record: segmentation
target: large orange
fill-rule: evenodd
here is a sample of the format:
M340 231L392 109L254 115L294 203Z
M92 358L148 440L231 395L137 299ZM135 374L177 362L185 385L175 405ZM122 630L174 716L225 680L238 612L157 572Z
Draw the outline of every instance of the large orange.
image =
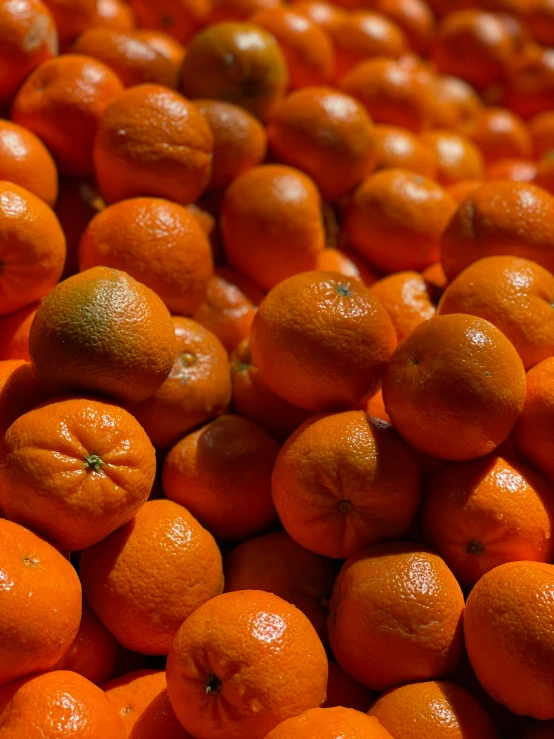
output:
M370 290L381 302L389 314L395 328L398 342L407 337L414 328L435 315L436 310L430 293L423 276L419 273L406 271L407 272L397 272L381 279L370 286Z
M349 708L336 707L334 708L312 708L299 716L287 719L267 735L267 739L305 739L316 736L320 739L355 739L360 736L366 739L394 739L378 720L363 713Z
M130 0L130 5L137 17L141 26L147 28L161 30L173 36L182 43L187 42L204 23L207 19L210 11L210 0L160 0L154 4L151 0Z
M56 167L51 155L40 139L30 131L14 123L4 120L0 120L0 180L10 181L28 190L53 208L58 194L58 179Z

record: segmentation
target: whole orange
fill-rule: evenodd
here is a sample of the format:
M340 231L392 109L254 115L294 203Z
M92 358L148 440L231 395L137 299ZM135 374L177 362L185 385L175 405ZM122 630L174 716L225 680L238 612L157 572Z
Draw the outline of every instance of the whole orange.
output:
M422 135L422 142L427 144L435 158L437 167L436 179L443 185L447 186L459 181L480 179L483 174L483 160L479 149L467 138L459 134L445 130L433 130Z
M406 271L407 272L397 272L381 279L370 286L370 290L381 302L387 311L395 328L398 342L407 337L415 327L434 316L436 311L433 301L423 276L419 273Z

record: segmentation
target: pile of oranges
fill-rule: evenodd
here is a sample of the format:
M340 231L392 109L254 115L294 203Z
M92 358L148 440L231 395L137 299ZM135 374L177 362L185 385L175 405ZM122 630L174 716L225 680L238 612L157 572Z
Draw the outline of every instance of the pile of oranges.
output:
M0 739L554 739L554 0L61 0L0 0Z

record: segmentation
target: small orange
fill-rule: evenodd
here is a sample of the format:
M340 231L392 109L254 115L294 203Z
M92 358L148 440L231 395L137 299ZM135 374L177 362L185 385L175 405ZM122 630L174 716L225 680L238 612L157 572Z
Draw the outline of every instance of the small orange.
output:
M511 111L500 107L488 107L480 111L471 122L464 127L464 133L480 150L486 164L507 158L529 158L532 153L532 143L530 133L522 119Z
M93 24L96 12L96 0L43 0L44 4L48 7L52 14L56 25L60 41L63 43L71 41L82 32Z
M291 9L298 13L307 17L313 22L332 36L333 32L347 17L347 13L339 6L325 0L294 0L291 4Z
M14 123L4 120L0 120L0 180L10 181L30 191L53 209L58 193L58 179L56 166L50 153L41 141L30 131Z
M554 150L541 157L538 163L534 180L534 183L546 190L551 194L554 195Z
M435 20L431 9L425 0L365 0L364 6L373 8L395 22L403 31L412 50L417 54L424 54L428 49L435 32Z
M375 127L375 133L377 144L377 163L374 169L383 169L400 168L433 179L436 173L436 164L434 156L430 149L419 137L408 130L401 127L381 124Z
M162 31L174 37L181 43L187 42L208 19L211 3L207 0L159 0L155 3L150 0L129 0L130 5L138 19L139 25L145 28Z
M14 421L22 415L44 402L50 399L51 395L38 381L32 370L31 364L21 359L0 361L0 433L2 437Z
M29 336L30 328L39 303L32 303L12 313L0 318L0 360L10 360L17 359L30 361L29 344Z
M172 36L159 30L149 29L136 29L133 33L133 37L145 42L156 51L164 56L171 61L175 69L179 72L187 49Z
M354 739L359 736L365 739L394 739L378 720L358 711L342 707L332 708L313 708L298 716L285 720L267 735L266 739L305 739L316 736L320 739Z
M186 620L177 633L168 657L167 680L170 700L182 724L197 739L226 739L231 736L246 736L250 739L262 739L282 721L321 704L325 698L328 670L324 647L308 619L296 608L275 595L259 591L240 591L220 595L203 604Z
M535 182L537 174L537 164L533 161L529 159L501 159L487 166L484 173L484 179L488 181L499 180L509 180L519 182Z
M208 25L223 21L248 21L257 12L264 9L278 7L282 4L280 0L213 0L212 7L207 26Z
M434 316L436 311L423 276L416 272L398 272L379 280L370 287L371 292L379 299L389 314L395 328L398 342L407 337L415 327Z
M465 126L470 124L483 108L483 102L475 90L468 84L458 77L449 75L435 75L431 83L434 95L432 115L434 128L462 131Z
M101 28L109 28L123 33L133 31L136 25L136 18L131 8L125 0L96 0L96 7L93 21L90 27Z
M552 97L554 93L554 49L530 44L525 49L523 53L512 56L506 72L506 84L501 99L501 103L526 120L540 113L550 111L552 107Z
M554 149L554 111L546 111L536 115L527 123L529 132L532 140L534 154L537 159L539 159L550 151Z
M422 140L430 149L436 159L437 169L436 179L445 186L461 181L481 179L483 172L483 160L479 149L467 138L458 134L443 130L436 130L422 134Z
M330 708L339 706L347 708L351 708L365 713L372 702L373 693L360 683L356 681L343 670L337 662L329 661L329 673L326 700L322 707L326 708Z

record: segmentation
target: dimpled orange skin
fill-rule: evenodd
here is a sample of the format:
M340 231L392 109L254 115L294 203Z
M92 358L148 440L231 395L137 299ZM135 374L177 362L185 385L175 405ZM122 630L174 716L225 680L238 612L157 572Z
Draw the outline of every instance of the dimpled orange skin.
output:
M507 256L494 256L479 260L470 265L454 279L446 289L441 299L438 310L439 315L454 313L465 313L488 320L504 333L518 351L526 369L554 354L554 276L547 270L530 260Z
M389 733L376 719L356 710L342 707L318 708L311 709L300 715L289 719L283 722L267 735L266 739L306 739L306 737L316 736L320 739L356 739L360 737L367 739L393 739Z
M292 277L278 284L266 297L260 306L253 323L250 343L253 359L262 379L275 393L294 405L314 412L351 407L365 395L376 390L396 343L394 328L387 313L380 303L359 280L332 272L306 272Z
M390 690L374 702L368 713L376 718L396 737L403 739L476 739L497 739L497 734L491 719L475 698L462 687L452 682L440 681L431 681L406 685Z
M158 198L134 198L110 205L93 218L82 235L79 250L79 266L82 271L98 266L109 267L124 271L159 295L171 313L179 315L191 315L205 298L208 281L213 272L212 254L208 238L194 216L184 206Z
M417 455L400 440L392 428L368 417L363 411L347 411L342 413L317 416L303 424L283 446L275 464L272 479L272 495L281 522L288 534L302 546L319 554L344 560L364 547L385 540L403 538L417 512L420 498L421 472Z
M352 97L327 87L309 87L292 93L278 108L268 124L268 136L271 149L282 163L299 168L312 178L326 201L334 201L346 194L357 185L372 171L375 165L377 152L375 131L370 119L362 106Z
M511 111L500 107L492 107L481 110L475 117L464 129L465 134L480 150L486 164L507 158L529 158L532 153L532 144L530 132L522 119Z
M19 417L8 430L4 438L0 468L1 490L0 505L8 517L43 533L63 548L78 550L96 543L131 519L148 499L155 477L155 452L143 429L127 411L109 403L79 398L49 402Z
M0 523L0 544L1 560L0 571L2 582L11 584L1 590L0 631L0 685L34 672L48 670L63 656L77 634L81 617L81 587L77 574L68 560L53 547L35 534L13 522L2 519Z
M0 433L2 437L10 426L17 418L50 398L50 393L37 379L30 364L24 360L2 360L0 364Z
M382 691L405 682L437 678L449 673L457 663L462 651L462 616L464 608L463 594L454 576L440 557L424 547L406 542L393 542L367 548L350 558L343 566L335 583L328 620L329 637L332 651L340 665L354 678L371 689Z
M483 576L470 593L464 618L464 629L466 649L474 671L481 684L493 699L501 703L514 713L545 720L554 718L554 645L551 626L554 615L554 565L535 562L510 562L495 568Z
M84 551L80 561L80 575L86 597L105 625L124 647L145 654L166 654L181 623L199 606L223 590L223 577L221 555L214 539L185 508L171 501L161 499L148 501L133 520L96 545Z
M484 257L496 255L510 255L529 259L536 262L552 272L554 268L554 198L543 190L531 184L505 181L486 183L468 195L455 212L441 238L441 261L447 277L451 280L470 264Z
M161 197L186 205L195 201L209 183L213 148L213 137L207 124L195 105L172 90L159 85L145 84L128 89L108 106L102 118L95 141L93 154L96 177L104 199L109 203L143 195Z
M210 11L210 3L206 0L161 0L154 4L149 0L130 0L130 5L137 17L140 26L150 29L161 30L176 38L181 43L187 42L206 21Z
M148 288L121 271L103 267L96 267L69 278L58 285L42 302L33 320L29 340L33 367L39 378L46 386L57 392L84 390L104 394L124 402L139 402L149 397L160 388L173 367L175 352L175 335L170 315L160 298Z
M436 173L436 165L434 157L429 148L422 142L420 138L411 132L400 127L381 124L375 127L375 133L377 144L377 161L375 169L402 168L432 179Z
M437 457L457 461L466 460L486 455L507 438L523 409L526 387L524 366L513 345L494 325L482 319L462 314L453 314L446 316L435 316L414 329L393 354L383 379L383 394L386 410L399 434L414 448Z
M262 120L266 120L277 103L285 94L289 81L288 69L284 56L276 39L269 31L254 24L242 22L221 22L204 29L195 36L188 47L181 71L181 90L190 98L215 98L238 105ZM198 75L198 69L202 69L202 74Z
M36 134L50 150L62 174L78 177L90 177L93 173L93 161L92 154L94 139L102 116L107 106L122 93L124 87L114 72L101 62L82 55L66 54L42 63L29 76L20 88L13 104L11 116L14 121Z
M251 739L264 739L269 731L286 719L321 705L325 698L328 670L327 659L323 645L309 621L297 608L274 595L259 591L239 591L218 596L203 604L186 620L177 633L168 657L167 678L170 700L183 726L198 739L236 739L247 736Z
M426 285L425 279L418 272L398 272L381 279L370 286L370 290L381 302L387 311L395 328L398 342L406 338L416 326L433 317L436 311Z
M468 139L463 136L449 131L439 130L425 132L422 136L423 143L427 144L435 157L437 166L436 178L438 182L445 186L461 181L480 179L483 174L483 160L479 149Z
M391 169L377 172L364 180L354 193L346 211L346 230L354 248L373 265L385 271L420 270L438 260L440 238L455 208L455 203L441 185L436 182L404 169Z
M112 707L103 691L85 678L73 672L61 670L27 678L11 683L0 688L0 720L4 739L57 739L62 736L70 736L76 739L125 739L126 733L121 719Z

